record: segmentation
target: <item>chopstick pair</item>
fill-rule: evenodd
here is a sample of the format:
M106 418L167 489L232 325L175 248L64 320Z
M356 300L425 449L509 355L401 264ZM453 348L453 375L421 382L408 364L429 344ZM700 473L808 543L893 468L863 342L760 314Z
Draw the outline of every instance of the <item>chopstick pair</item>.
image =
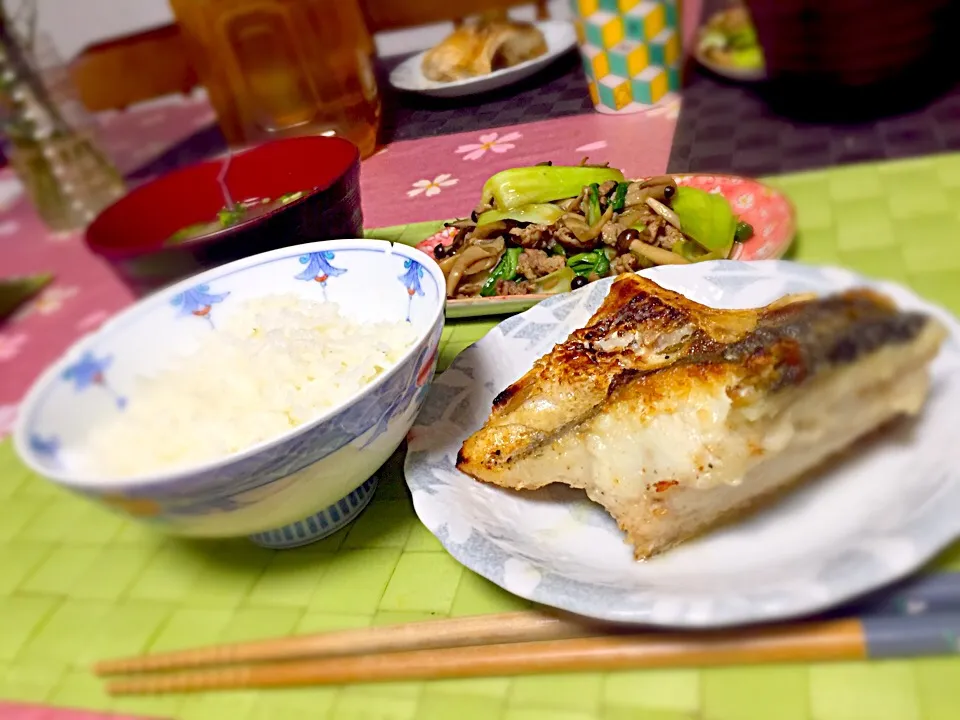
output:
M880 597L870 597L856 606L865 616L711 632L637 632L633 629L596 623L572 616L535 611L440 620L234 644L102 662L95 667L97 674L163 673L112 681L107 686L111 694L190 692L231 689L475 677L537 673L782 662L845 660L957 653L960 648L960 573L922 577Z

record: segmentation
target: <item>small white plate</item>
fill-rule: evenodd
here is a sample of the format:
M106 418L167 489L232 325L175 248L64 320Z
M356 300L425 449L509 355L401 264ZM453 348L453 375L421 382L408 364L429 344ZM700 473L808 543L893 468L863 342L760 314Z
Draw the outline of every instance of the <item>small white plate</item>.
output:
M483 76L446 83L437 82L427 79L422 73L422 62L427 50L408 59L392 70L389 78L391 85L397 89L436 97L453 98L482 93L501 88L517 82L534 74L577 45L577 39L573 24L561 21L543 21L534 23L544 36L549 50L544 55L508 68L502 69Z
M477 482L456 470L455 460L462 441L485 421L495 395L529 369L535 360L586 322L607 294L612 277L570 293L552 297L519 316L509 318L464 352L436 379L410 436L405 472L417 515L459 562L518 596L579 614L612 621L674 627L702 628L768 621L816 613L891 582L915 570L960 534L960 448L955 441L960 403L960 323L899 285L874 282L840 269L814 267L782 261L737 262L717 261L685 266L665 266L641 274L696 301L720 308L757 307L793 292L835 293L855 286L871 286L889 295L903 309L927 311L945 323L951 334L933 365L931 395L921 417L893 428L764 512L647 561L638 563L612 519L582 493L557 485L524 494Z

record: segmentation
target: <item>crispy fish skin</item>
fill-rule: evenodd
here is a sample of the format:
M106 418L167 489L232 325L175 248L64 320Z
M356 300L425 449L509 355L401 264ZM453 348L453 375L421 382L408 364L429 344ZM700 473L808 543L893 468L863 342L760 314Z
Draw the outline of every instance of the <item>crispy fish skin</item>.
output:
M496 398L487 424L464 442L457 459L457 468L477 479L513 489L534 489L555 482L583 489L618 521L639 558L646 558L727 521L796 484L805 473L897 415L919 413L928 391L928 368L947 331L927 315L899 311L888 298L866 289L820 299L788 297L762 309L727 311L706 308L639 276L627 275L616 279L605 302L585 327L578 330Z

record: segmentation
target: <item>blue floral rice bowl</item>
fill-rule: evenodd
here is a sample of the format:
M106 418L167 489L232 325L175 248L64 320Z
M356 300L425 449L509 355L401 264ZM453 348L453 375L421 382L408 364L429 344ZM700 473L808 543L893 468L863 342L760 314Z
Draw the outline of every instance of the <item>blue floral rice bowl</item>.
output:
M294 547L325 537L352 521L368 503L377 484L374 473L399 446L420 409L434 373L444 317L445 289L443 273L431 257L413 248L379 241L335 240L288 247L236 261L188 279L141 300L74 345L34 385L23 404L14 435L15 448L28 467L57 484L165 532L192 537L249 537L267 547ZM137 401L137 381L161 371L176 357L183 357L240 304L278 292L311 301L336 303L348 321L409 323L416 338L395 363L345 401L277 437L217 459L153 474L120 478L91 475L87 440L91 428L127 412Z

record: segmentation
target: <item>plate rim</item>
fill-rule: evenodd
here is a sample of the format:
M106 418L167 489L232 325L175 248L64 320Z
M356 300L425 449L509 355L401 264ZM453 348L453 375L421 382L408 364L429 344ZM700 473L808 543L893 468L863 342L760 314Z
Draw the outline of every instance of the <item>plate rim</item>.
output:
M421 451L407 452L404 462L404 479L411 494L416 514L427 529L457 562L514 595L540 604L594 619L621 624L680 629L717 629L742 626L814 616L850 602L896 582L923 569L932 559L960 537L960 524L948 531L939 532L932 538L903 535L910 527L903 527L890 537L912 537L914 551L911 558L895 557L872 574L858 575L852 583L830 585L830 592L816 600L801 599L772 609L753 606L752 612L728 612L723 615L688 615L681 618L657 614L655 606L646 610L602 607L598 610L587 606L570 596L546 598L537 591L538 585L532 590L514 587L508 589L491 568L481 566L476 554L467 550L467 543L455 543L441 537L423 518L421 490L411 480L413 460ZM950 332L944 348L952 346L954 357L960 358L960 321L946 308L921 296L912 288L892 281L867 277L845 268L777 260L759 260L740 264L773 267L788 265L800 265L837 274L828 280L832 286L840 287L840 279L904 297L945 323ZM485 545L494 545L507 560L517 557L483 537ZM445 372L456 369L465 356L462 352ZM491 333L487 333L469 347L479 345ZM700 266L712 265L738 261L713 261ZM960 491L955 479L951 484L953 493ZM647 276L657 267L637 273ZM412 429L412 434L420 427L418 419ZM855 550L862 545L847 546L847 551ZM606 278L600 282L612 283L614 278ZM588 286L574 292L589 291ZM471 528L471 537L479 535Z
M568 30L568 36L560 36L560 42L556 48L549 48L544 54L513 66L494 71L485 75L448 82L433 81L426 78L420 69L423 58L432 48L424 50L404 60L391 71L388 79L391 86L398 90L414 93L441 96L449 92L461 96L486 92L506 86L514 75L545 66L568 52L577 45L576 32L571 22L560 20L539 20L532 23L546 35L546 30L551 28ZM403 83L401 79L408 67L414 68L414 72L422 78L424 85L416 86ZM470 87L491 82L490 87L471 92Z

